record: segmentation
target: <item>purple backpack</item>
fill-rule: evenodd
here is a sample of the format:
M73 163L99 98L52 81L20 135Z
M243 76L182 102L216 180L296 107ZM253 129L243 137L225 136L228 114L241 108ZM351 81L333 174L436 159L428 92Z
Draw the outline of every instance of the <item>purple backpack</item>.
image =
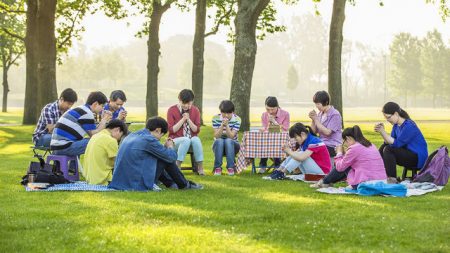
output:
M438 150L434 151L427 159L423 168L421 169L419 174L415 177L414 182L431 182L439 186L443 186L447 184L449 178L450 172L450 159L448 155L448 150L446 146L441 146Z

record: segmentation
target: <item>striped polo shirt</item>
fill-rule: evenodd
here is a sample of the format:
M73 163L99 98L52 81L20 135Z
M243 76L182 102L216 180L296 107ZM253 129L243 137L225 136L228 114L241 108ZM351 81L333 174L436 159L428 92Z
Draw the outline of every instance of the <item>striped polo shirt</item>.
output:
M89 130L91 131L96 129L95 121L93 112L91 111L90 106L86 104L87 105L80 106L70 110L63 115L58 121L53 132L52 136L51 145L50 144L52 150L59 150L67 148L74 142L77 141L82 140Z
M229 121L228 124L231 130L238 131L239 131L241 123L241 118L235 114L233 112L232 117ZM212 123L213 129L217 129L220 128L223 121L223 119L222 114L220 114L213 116L212 121ZM223 131L222 138L227 138L226 131L225 127L224 126ZM238 141L238 134L236 134L234 138L234 140Z

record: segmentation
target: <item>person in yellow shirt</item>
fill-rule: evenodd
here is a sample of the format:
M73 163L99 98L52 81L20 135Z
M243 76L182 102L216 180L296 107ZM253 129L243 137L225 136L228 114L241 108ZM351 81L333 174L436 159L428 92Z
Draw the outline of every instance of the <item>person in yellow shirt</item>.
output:
M127 134L127 126L123 121L116 119L112 119L102 131L92 136L87 146L85 153L82 173L88 184L104 185L108 185L112 178L115 158L118 152L118 142L123 136Z

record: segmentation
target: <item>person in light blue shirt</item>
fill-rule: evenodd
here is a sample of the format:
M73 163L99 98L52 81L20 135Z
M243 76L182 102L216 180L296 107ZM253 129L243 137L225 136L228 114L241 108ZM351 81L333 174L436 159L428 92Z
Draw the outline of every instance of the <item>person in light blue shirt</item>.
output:
M428 156L427 144L422 133L414 121L411 120L407 112L401 109L399 105L393 102L387 102L382 109L383 114L387 121L394 126L390 135L386 132L383 123L379 123L375 125L374 130L380 134L384 140L384 144L380 148L380 153L383 159L386 170L387 176L391 178L397 178L396 165L398 165L413 168L422 168Z
M153 117L147 120L146 128L130 134L121 142L115 162L113 177L109 187L114 189L130 191L151 191L155 183L159 180L167 187L181 189L202 189L202 186L186 179L175 163L177 158L177 153L174 149L174 145L173 140L169 138L164 145L160 143L160 138L168 132L168 123L162 117Z

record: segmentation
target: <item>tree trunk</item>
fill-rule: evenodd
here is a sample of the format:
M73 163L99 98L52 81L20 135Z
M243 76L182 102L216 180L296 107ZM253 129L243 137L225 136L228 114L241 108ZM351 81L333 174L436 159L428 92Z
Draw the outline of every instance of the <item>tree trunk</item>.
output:
M159 115L158 114L158 84L159 62L160 49L159 36L159 29L162 16L166 10L170 7L170 2L169 4L161 5L160 1L153 1L152 6L153 6L149 28L149 38L147 43L148 47L147 81L146 108L146 114L147 118Z
M48 0L44 1L34 0L27 0L27 23L25 43L26 51L26 85L23 124L35 124L39 117L40 112L43 106L57 98L56 81L56 49L55 28L56 0Z
M261 13L271 0L242 0L238 2L238 12L235 20L236 34L235 54L230 99L234 103L236 114L241 117L242 121L241 126L241 130L245 131L249 130L250 124L250 101L252 80L255 63L255 59L257 50L256 35L256 26L258 18Z
M207 11L206 4L207 0L197 0L196 13L195 33L194 37L193 46L193 55L192 78L192 88L195 95L194 104L199 108L201 116L201 123L203 126L203 101L204 61L204 55L205 33L206 11Z
M7 101L9 89L8 80L8 73L9 67L6 66L6 62L3 62L3 78L2 82L3 88L3 93L2 108L2 112L7 112Z
M333 9L331 22L330 27L329 52L328 69L328 89L331 98L331 102L335 107L341 114L343 120L344 116L343 114L342 91L341 68L342 43L343 41L343 26L345 18L345 8L346 0L334 0L333 5Z
M44 1L40 0L39 3L38 30L38 47L37 45L38 51L37 53L38 57L38 87L37 91L38 95L36 108L38 117L41 110L45 105L57 99L56 72L56 49L55 26L55 20L57 0L46 0Z
M27 0L27 12L25 45L26 51L26 81L25 98L24 105L23 124L34 124L37 122L38 118L36 106L37 104L37 88L38 84L37 69L37 58L36 54L38 50L36 49L37 43L37 32L38 34L37 23L38 15L37 13L38 9L36 0Z

